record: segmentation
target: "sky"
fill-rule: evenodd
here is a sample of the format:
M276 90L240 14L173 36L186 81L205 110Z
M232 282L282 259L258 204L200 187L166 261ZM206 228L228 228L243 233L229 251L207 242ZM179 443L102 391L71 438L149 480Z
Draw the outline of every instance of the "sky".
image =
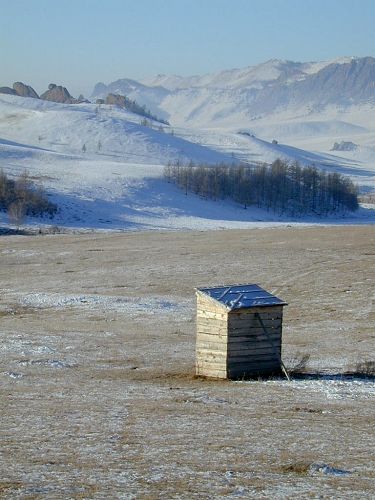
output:
M56 2L49 0L0 0L0 86L11 86L14 81L22 81L34 87L37 92L42 93L51 82L63 85L75 96L82 93L88 97L97 82L109 83L120 78L140 79L157 74L176 74L187 76L255 65L273 58L297 61L310 61L329 60L344 56L375 56L375 0L93 0L63 0Z

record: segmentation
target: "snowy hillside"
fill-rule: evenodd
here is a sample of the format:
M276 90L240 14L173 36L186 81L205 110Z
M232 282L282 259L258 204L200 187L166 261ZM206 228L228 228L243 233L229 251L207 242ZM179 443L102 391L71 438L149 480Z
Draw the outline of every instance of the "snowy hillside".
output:
M164 202L157 199L164 194L158 189L164 166L169 161L204 161L211 163L230 160L228 155L191 143L170 133L167 126L160 132L158 123L156 129L140 125L141 117L117 108L87 104L75 105L66 105L26 98L5 95L0 97L0 166L9 175L16 175L27 169L34 178L41 181L46 189L52 193L52 197L63 210L54 222L69 225L95 227L129 227L128 219L143 211L139 207L147 206L146 212L154 210L157 218L164 209ZM3 222L7 218L1 214Z
M354 152L315 152L285 144L272 144L270 140L250 136L248 130L239 130L175 128L164 127L162 132L157 122L153 128L140 125L141 117L116 107L90 104L60 104L28 98L2 95L0 99L0 168L13 177L26 169L35 180L41 182L54 202L61 208L55 220L29 220L28 224L54 224L79 228L97 228L110 230L242 228L271 222L275 224L290 223L290 220L259 209L244 209L228 202L211 202L192 195L187 196L163 179L163 167L170 161L218 163L239 160L253 163L270 162L278 157L310 163L348 174L363 186L375 188L375 171L369 167L373 157L372 134L366 129L349 127L348 133L369 134L369 145ZM374 211L362 209L358 214L342 219L342 223L375 221ZM300 129L299 141L307 140L310 129ZM0 212L0 224L7 224L7 215ZM322 222L309 219L305 222ZM339 222L334 219L323 222Z
M108 86L101 84L96 86L94 92L102 96L108 91L123 92L139 102L145 102L151 110L169 120L177 134L191 141L230 153L235 157L251 163L270 162L279 157L338 171L350 175L360 186L362 191L374 189L375 141L375 59L370 57L361 58L347 57L331 61L302 63L287 61L271 60L257 66L198 76L187 77L160 75L139 82L119 80ZM342 141L356 144L356 151L344 152L332 151L333 145ZM238 132L248 132L248 136L238 136Z
M223 150L230 150L235 156L250 162L271 161L280 156L284 158L339 171L351 175L363 190L372 189L374 184L373 173L375 161L375 59L370 57L362 58L348 57L324 62L296 63L289 61L272 60L254 67L221 72L217 74L191 77L181 77L161 75L141 82L149 88L169 89L169 94L162 97L155 105L173 124L185 129L189 139ZM354 152L332 152L334 143L344 141L353 142L358 146ZM240 130L254 137L239 138L234 135ZM138 92L137 99L143 99ZM276 139L277 145L270 144Z
M61 104L34 99L0 95L0 137L5 140L32 145L39 149L68 154L80 154L84 146L88 155L93 153L120 159L124 161L132 161L165 165L169 161L179 158L183 161L194 160L202 160L214 163L225 160L223 155L190 143L171 134L171 130L165 125L159 131L160 123L156 122L152 128L141 124L143 117L111 106L99 106L91 104Z

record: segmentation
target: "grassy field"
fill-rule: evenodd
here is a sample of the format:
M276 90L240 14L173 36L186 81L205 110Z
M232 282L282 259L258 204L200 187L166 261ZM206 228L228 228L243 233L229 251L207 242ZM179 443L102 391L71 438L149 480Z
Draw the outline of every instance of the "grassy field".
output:
M373 379L351 378L344 373L362 371L375 360L375 226L259 229L237 231L59 235L39 236L4 236L0 238L1 285L0 314L0 374L1 404L0 498L219 498L374 498L375 494L375 384ZM309 355L306 370L316 376L288 381L280 379L235 382L202 380L194 378L195 316L194 287L234 283L257 283L289 303L284 312L283 359L289 369Z

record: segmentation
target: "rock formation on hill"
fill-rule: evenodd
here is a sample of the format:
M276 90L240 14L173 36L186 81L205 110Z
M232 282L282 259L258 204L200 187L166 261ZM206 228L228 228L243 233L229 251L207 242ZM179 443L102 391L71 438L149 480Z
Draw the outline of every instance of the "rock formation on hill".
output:
M16 94L16 95L24 97L39 98L38 94L35 91L32 87L21 82L16 82L13 84L13 88Z
M5 86L0 88L0 93L14 95L22 97L28 97L35 98L60 103L68 103L89 102L82 95L78 100L72 97L69 92L65 87L52 83L48 86L48 90L39 97L38 95L32 87L21 82L16 82L13 84L13 88Z
M16 82L13 84L13 88L7 87L0 87L0 93L6 94L17 95L23 97L39 98L38 94L35 91L32 87L25 84L21 82Z
M48 90L39 97L44 100L56 102L61 103L75 103L78 101L72 97L69 92L65 87L52 83L48 86Z
M5 86L4 87L0 87L0 93L5 94L17 95L16 94L16 93L13 88L12 88Z
M116 105L120 107L125 108L126 106L126 100L125 96L121 95L113 94L114 93L109 93L106 98L105 100L105 104L112 105Z

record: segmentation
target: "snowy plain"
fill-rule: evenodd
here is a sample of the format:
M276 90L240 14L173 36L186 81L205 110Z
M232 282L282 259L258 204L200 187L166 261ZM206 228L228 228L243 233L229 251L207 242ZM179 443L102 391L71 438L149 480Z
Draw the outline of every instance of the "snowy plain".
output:
M2 95L0 99L0 168L10 175L17 175L27 170L33 178L43 186L60 209L54 220L28 220L27 225L42 226L51 224L75 229L130 230L148 229L161 230L243 228L284 224L374 223L375 210L373 205L362 206L357 213L327 219L311 218L290 220L290 218L252 207L246 210L235 204L226 201L218 203L201 199L191 194L187 195L162 179L165 164L178 160L185 163L191 161L213 163L241 161L251 164L268 163L279 157L349 175L359 186L363 193L375 190L375 122L373 109L356 110L344 120L337 118L338 110L328 110L324 116L299 118L294 116L275 115L272 120L257 120L256 126L249 127L244 119L228 128L200 128L165 126L154 122L152 127L141 125L142 117L112 106L89 104L59 104L33 99ZM362 145L352 152L330 152L333 142L349 139ZM7 225L7 216L1 212L0 224ZM274 137L278 138L278 144L271 144Z

